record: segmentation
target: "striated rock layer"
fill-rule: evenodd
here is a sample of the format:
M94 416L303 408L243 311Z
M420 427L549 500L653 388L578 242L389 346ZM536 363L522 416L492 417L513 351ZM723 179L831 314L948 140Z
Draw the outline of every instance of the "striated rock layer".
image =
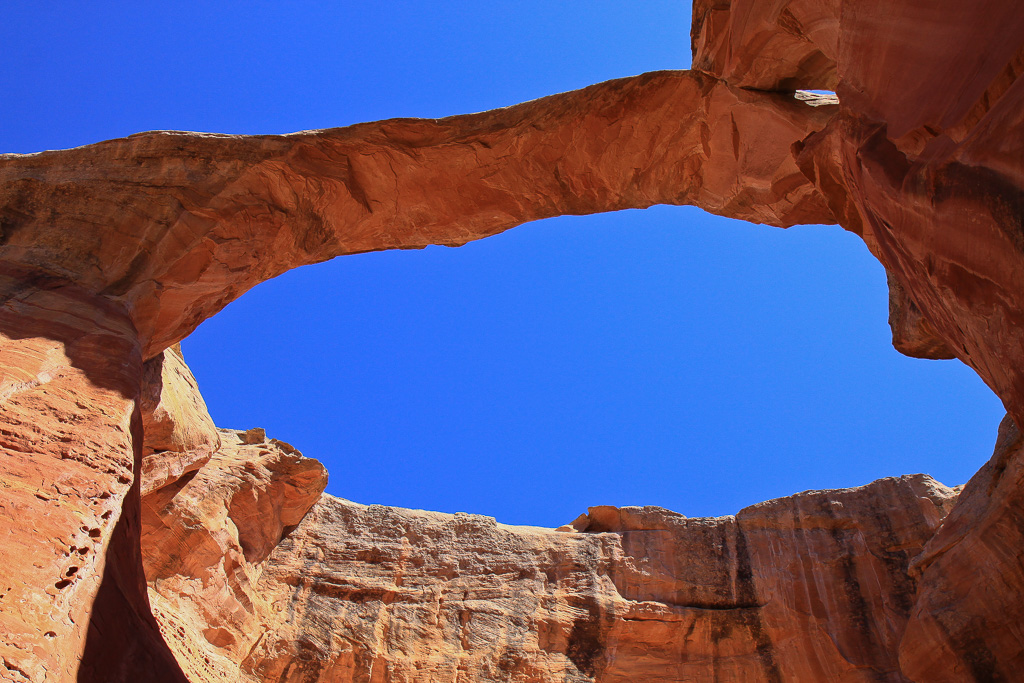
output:
M693 17L694 71L644 74L489 112L437 120L403 119L287 135L245 136L153 132L65 151L0 156L0 543L0 675L19 681L181 681L190 679L492 680L603 679L1014 681L1024 666L1024 510L1021 450L1015 427L1024 417L1024 13L1010 0L696 0ZM511 529L484 520L369 508L325 498L295 530L322 488L322 470L261 434L216 432L174 344L254 284L297 266L366 250L462 244L538 218L655 205L692 204L720 214L777 226L835 221L860 235L889 272L894 345L913 356L958 358L976 370L1008 408L997 451L941 522L952 494L922 478L887 480L860 490L783 499L725 520L686 520L666 512L596 509L571 532ZM834 87L836 98L792 91Z
M492 518L360 505L326 495L312 506L323 487L322 471L314 461L287 454L270 442L238 447L230 434L227 447L185 483L176 483L145 497L143 538L153 604L173 650L195 680L313 681L515 681L901 681L897 649L913 606L917 582L907 570L953 506L957 493L923 475L886 479L855 489L805 493L749 507L734 517L690 519L661 508L595 508L562 531L497 524ZM313 510L270 551L287 524L286 508L298 516ZM259 516L265 526L253 525L252 511L275 500L282 506Z

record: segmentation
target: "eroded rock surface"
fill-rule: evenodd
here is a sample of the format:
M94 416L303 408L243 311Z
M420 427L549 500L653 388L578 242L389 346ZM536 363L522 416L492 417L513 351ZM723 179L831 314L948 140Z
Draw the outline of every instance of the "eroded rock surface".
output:
M0 264L14 262L55 274L128 305L147 359L178 341L244 291L291 268L347 254L384 249L463 244L539 218L669 204L693 204L718 214L777 225L833 221L824 199L798 169L789 148L795 142L824 127L833 112L827 107L809 107L786 96L745 91L696 72L659 72L609 82L499 110L438 120L401 119L291 135L239 136L155 131L69 150L26 155L0 155Z
M220 436L209 413L194 376L184 361L179 344L175 345L144 364L140 409L142 416L144 438L141 474L141 490L144 495L199 468L221 447Z
M239 660L260 640L263 632L258 617L268 612L266 594L256 588L268 556L287 533L291 532L324 491L328 474L317 460L305 458L287 443L266 439L261 430L245 432L221 430L222 447L206 465L145 495L142 502L142 534L143 556L154 611L161 623L161 630L192 681L237 680Z
M62 681L145 680L183 683L184 678L159 634L147 602L139 546L139 486L135 476L142 458L142 421L137 401L142 375L142 357L133 327L123 308L66 283L6 271L0 277L0 490L0 677L17 682Z
M986 681L1018 681L1024 668L1024 585L1022 568L1024 541L1024 441L1014 422L1007 418L1002 422L994 455L964 487L958 505L910 568L921 585L899 654L903 670L911 680L944 683L967 680Z
M221 542L225 567L248 567L234 576L246 582L244 601L225 600L221 551L194 539L221 534L235 517L229 498L207 494L211 490L235 491L250 475L236 464L245 453L215 458L176 495L192 502L164 506L159 533L176 547L155 549L147 560L157 613L183 661L219 662L219 673L201 680L228 680L228 661L241 669L241 679L260 681L593 681L899 681L898 647L917 587L907 569L956 501L956 492L922 475L881 480L857 489L805 493L753 506L730 518L690 519L661 508L591 508L583 532L507 526L477 515L452 515L357 504L326 495L268 557L255 556L259 566L240 557L236 542ZM149 563L170 555L176 561L154 572ZM195 500L211 501L201 518L194 513ZM191 642L174 634L176 627L192 634ZM258 469L266 461L248 456Z
M692 33L695 71L647 73L491 112L436 120L396 120L291 135L245 136L152 132L65 151L0 156L0 456L0 673L13 680L91 681L184 680L150 613L139 546L142 490L146 490L146 561L165 634L194 681L243 675L292 681L336 677L411 680L418 665L440 680L510 680L517 675L627 681L674 674L692 680L870 680L1013 681L1021 669L1024 617L1019 446L1007 425L998 450L929 541L950 499L947 490L916 477L851 492L784 499L725 520L685 520L664 512L593 510L572 534L508 528L484 520L369 508L326 498L290 536L287 532L313 502L322 472L257 432L217 435L185 367L169 348L249 287L294 267L360 251L464 243L540 217L688 203L722 215L781 226L835 221L860 235L893 279L894 343L913 355L960 358L997 392L1016 425L1024 418L1024 14L1009 0L697 0ZM834 87L839 104L792 92ZM791 562L798 544L819 562ZM430 562L467 557L444 572ZM853 500L876 496L870 514Z

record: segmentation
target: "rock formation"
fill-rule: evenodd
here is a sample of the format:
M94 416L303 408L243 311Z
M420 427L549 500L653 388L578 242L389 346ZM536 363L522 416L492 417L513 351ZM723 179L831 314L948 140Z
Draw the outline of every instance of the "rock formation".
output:
M262 638L265 627L258 619L274 613L266 592L257 587L266 560L284 536L292 531L322 494L328 477L320 462L302 456L287 443L267 439L262 430L238 432L222 431L222 446L211 461L180 478L148 493L143 499L143 558L151 589L149 595L163 633L191 681L237 680L239 660Z
M272 553L243 553L247 511L235 502L255 473L281 461L281 454L265 443L246 452L231 447L216 456L189 483L146 496L143 509L162 509L154 542L144 533L152 600L173 649L193 680L304 681L590 681L899 681L898 645L913 604L915 581L907 571L957 499L955 492L922 475L882 480L858 489L806 493L749 507L734 517L690 519L661 508L594 508L567 531L500 525L488 517L365 506L325 495ZM302 464L315 462L299 458L274 474L284 479ZM323 483L305 474L310 490L318 495ZM240 517L238 536L223 533Z
M1023 468L1018 425L1024 420L1024 14L1009 0L696 0L693 25L694 71L648 73L485 113L434 120L396 120L287 135L243 136L155 132L64 151L0 156L0 541L0 674L20 681L349 680L762 680L1013 681L1024 667ZM595 509L568 532L502 527L484 519L372 508L324 497L322 468L257 432L216 432L174 344L256 283L294 267L360 251L465 243L541 217L656 205L693 204L715 213L773 225L835 222L860 235L891 276L894 344L911 355L958 358L976 370L1008 408L996 453L959 496L923 477L885 480L858 490L800 495L719 520L687 520L666 511ZM795 90L834 88L839 100Z

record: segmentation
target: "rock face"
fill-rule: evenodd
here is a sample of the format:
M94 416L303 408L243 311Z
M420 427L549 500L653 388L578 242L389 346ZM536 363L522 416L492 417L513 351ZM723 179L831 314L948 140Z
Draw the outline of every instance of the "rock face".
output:
M922 475L885 479L857 489L806 493L753 506L732 517L693 520L660 508L592 508L570 532L496 524L492 518L360 505L325 495L313 506L326 480L317 462L284 453L270 443L239 447L229 433L225 448L190 479L144 497L144 551L155 611L176 654L194 680L314 681L713 681L900 681L898 646L913 605L916 583L907 570L953 506L957 493ZM289 502L252 526L252 512L262 501ZM274 548L282 529L312 506L312 512Z
M121 308L69 284L6 269L0 279L0 439L0 541L4 550L0 569L0 672L7 681L131 680L185 681L162 640L147 603L140 555L139 484L135 477L142 459L142 420L138 402L143 363L134 329Z
M327 484L327 474L320 462L304 457L288 444L266 439L261 429L239 432L222 430L220 451L205 465L147 494L143 499L143 558L153 606L163 633L191 681L235 680L238 674L237 661L256 645L263 632L257 616L268 612L266 595L256 587L268 556L286 534L290 533L320 496Z
M910 567L921 586L900 651L902 669L915 681L947 682L969 680L1013 681L1019 678L1024 662L1024 578L1021 549L1024 545L1024 442L1015 424L1007 418L1002 422L994 456L967 484L954 511Z
M0 539L0 671L7 679L39 681L185 681L202 681L247 676L260 680L548 680L802 680L1013 681L1024 663L1022 455L1015 427L1024 417L1024 12L1010 0L696 0L692 33L695 71L647 73L495 111L438 120L402 119L292 135L242 136L155 132L64 151L0 156ZM485 520L376 509L325 498L294 531L322 488L322 470L257 432L217 433L173 344L250 287L294 267L360 251L468 242L537 218L655 205L692 204L719 214L774 225L837 222L860 235L891 276L894 344L911 355L960 358L1001 397L1009 413L996 454L940 524L952 496L921 477L884 481L861 490L783 499L724 520L686 520L662 511L596 509L566 533L500 527ZM834 88L839 101L793 90Z
M141 470L141 490L143 495L199 468L221 447L220 435L210 416L195 379L182 357L180 346L176 345L144 364L140 406L145 436L143 446L144 455Z

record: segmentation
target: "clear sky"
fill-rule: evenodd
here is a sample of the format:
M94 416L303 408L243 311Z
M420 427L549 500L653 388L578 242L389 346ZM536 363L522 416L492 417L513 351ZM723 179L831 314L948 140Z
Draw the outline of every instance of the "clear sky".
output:
M540 221L464 247L365 254L293 271L254 289L204 325L182 345L218 425L237 428L260 427L328 465L330 493L360 502L492 515L502 522L554 526L570 521L590 505L661 505L691 516L730 514L749 504L807 489L860 485L883 476L926 471L947 484L961 484L989 457L1002 406L971 370L957 362L903 358L890 347L884 272L857 237L831 225L782 230L713 217L686 206L654 209ZM689 66L689 2L522 1L508 2L16 3L0 24L0 152L27 152L68 147L153 129L277 134L399 116L437 117L488 109L645 71Z

